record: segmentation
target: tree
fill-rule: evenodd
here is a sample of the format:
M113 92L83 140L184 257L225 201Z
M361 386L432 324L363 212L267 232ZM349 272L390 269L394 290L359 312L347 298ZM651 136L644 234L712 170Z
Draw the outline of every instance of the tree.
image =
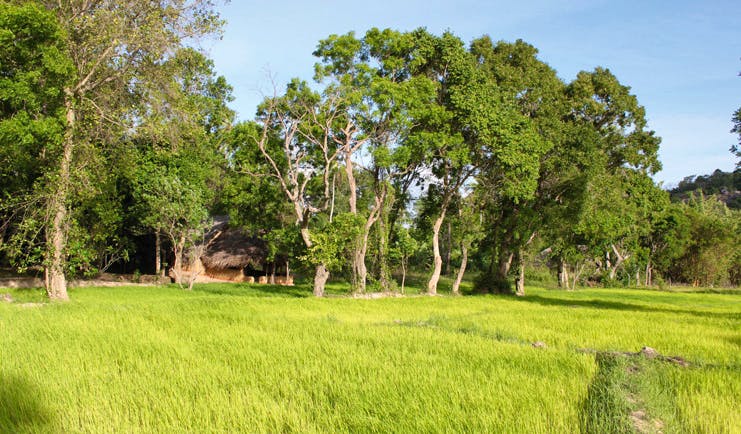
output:
M328 209L331 202L331 175L336 161L341 151L325 130L317 131L315 127L318 122L309 122L314 119L321 120L330 111L325 109L331 102L309 88L305 82L295 79L288 85L284 95L266 98L260 109L258 119L261 124L259 136L251 137L265 161L265 175L269 176L278 183L285 198L292 207L301 236L308 251L323 251L324 246L315 246L316 241L323 238L312 237L311 222L313 216ZM330 263L326 262L327 255L318 254L310 256L316 261L313 292L316 297L323 296L326 282L330 274Z
M61 154L56 166L52 193L47 204L51 220L46 229L49 248L47 293L51 299L64 300L68 298L64 271L66 259L65 248L68 240L69 202L73 175L79 164L79 150L84 147L109 143L136 125L136 119L129 110L133 105L146 99L148 95L140 91L143 85L158 81L162 76L162 62L187 39L191 40L215 32L221 25L210 0L181 1L130 0L123 4L104 0L90 1L67 0L62 2L47 0L41 2L55 13L64 32L67 52L74 65L73 78L63 86L65 125Z
M342 101L345 113L333 118L338 122L334 129L328 122L323 130L335 129L332 136L341 149L349 193L349 209L351 213L364 216L365 220L362 231L356 243L352 263L355 291L364 292L368 273L365 263L371 230L378 221L378 247L379 281L382 288L387 291L390 285L387 258L390 231L387 217L395 196L392 190L396 181L415 171L422 161L421 153L414 149L410 136L419 112L427 110L434 97L433 81L416 71L413 64L420 63L418 51L431 36L423 30L405 33L388 30L371 29L360 40L351 32L345 35L333 35L321 41L315 53L323 62L316 65L317 80L330 80L331 84L328 89ZM356 168L362 168L368 176L367 195L367 208L358 208ZM371 162L367 167L360 167L354 158L360 151L370 156Z
M400 288L402 295L405 291L405 286L406 278L409 266L409 258L413 256L417 251L419 247L419 244L412 235L409 228L404 226L397 227L397 231L393 245L390 251L390 257L398 261L401 268L402 274Z
M232 123L234 114L226 105L231 99L231 88L222 77L215 76L212 62L201 53L191 48L181 48L161 65L165 77L142 88L151 98L137 105L139 123L134 147L136 154L129 156L135 163L130 175L136 210L141 224L147 231L154 231L156 240L156 272L159 272L160 235L167 236L174 251L175 262L173 270L177 281L181 283L181 267L188 247L194 248L200 246L193 237L202 238L209 211L215 201L216 191L221 188L220 173L224 168L225 137ZM123 147L131 147L131 143L125 143Z
M494 76L483 65L487 65L480 60L472 64L477 66L471 70L471 78L462 81L451 97L451 101L463 126L465 140L476 153L477 168L476 183L485 192L482 197L495 199L494 203L508 202L516 204L533 198L536 190L541 158L551 145L539 135L534 122L520 111L515 99L498 86ZM487 273L483 274L478 284L489 289L500 290L503 285L494 268L502 269L505 262L508 269L510 261L501 248L498 255L492 255L492 265ZM495 268L493 263L498 256L500 265Z
M452 289L453 295L460 295L460 286L467 268L469 251L473 245L480 241L484 234L484 230L481 226L482 218L482 213L480 207L483 201L476 197L476 192L471 192L469 195L459 200L457 206L458 210L457 214L453 220L453 234L460 247L461 261Z
M732 118L733 126L730 133L738 134L739 138L739 143L731 146L730 150L739 160L736 164L736 169L741 168L741 107L735 111Z
M0 163L0 251L5 251L13 262L21 268L49 259L44 253L43 228L48 222L42 203L50 198L49 186L54 184L54 177L50 170L58 161L64 130L64 95L61 89L68 83L73 71L71 59L67 56L64 34L53 14L34 3L27 2L17 6L3 1L0 5Z
M540 158L536 166L531 159L529 167L538 169L537 186L532 197L509 197L492 188L487 196L484 216L488 222L489 234L483 247L489 251L491 262L488 272L483 275L487 285L493 285L495 289L509 289L508 275L513 264L518 264L517 292L522 293L524 289L525 250L546 224L549 211L560 194L559 188L564 168L573 167L576 161L563 145L565 135L563 118L568 111L564 95L564 84L557 76L555 71L537 57L538 52L536 48L520 40L511 43L501 41L494 44L487 35L471 42L471 51L481 68L498 89L502 97L510 107L529 120L539 137L539 147L531 154ZM482 186L490 184L485 181Z
M465 128L465 123L460 120L460 112L455 105L455 99L461 97L460 93L475 79L472 75L473 62L465 49L461 40L448 31L438 38L423 31L418 31L408 74L428 83L433 93L425 98L429 101L422 110L415 111L414 125L407 138L407 149L420 156L419 160L431 174L428 180L431 184L430 189L440 196L437 211L432 219L431 233L433 260L433 268L427 286L428 294L435 295L443 263L440 249L439 234L451 201L458 191L472 175L475 169L472 157L475 149L470 141L466 141L461 131Z
M659 206L650 214L649 229L643 236L642 243L648 250L645 275L645 286L651 286L653 282L654 271L658 271L661 276L669 276L672 269L677 259L683 255L690 238L689 221L685 213L684 205L682 204L660 202Z
M713 197L706 198L702 195L692 197L688 204L682 205L688 222L688 239L683 253L674 263L672 274L695 286L710 286L727 284L731 278L731 274L738 265L739 226L741 222L741 214L737 211L729 210L724 204Z

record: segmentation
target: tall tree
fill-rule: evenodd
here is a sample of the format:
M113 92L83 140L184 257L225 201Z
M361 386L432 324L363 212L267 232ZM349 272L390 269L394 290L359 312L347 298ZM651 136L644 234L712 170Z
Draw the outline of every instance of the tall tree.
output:
M135 203L141 225L154 233L157 241L162 234L168 237L175 257L174 270L179 282L186 244L193 245L192 235L201 232L215 200L215 194L221 188L220 171L224 169L226 134L232 123L234 115L227 105L231 98L231 88L222 77L216 76L212 62L201 53L191 48L181 48L162 64L162 78L141 88L150 97L136 106L139 123L136 133L135 155L130 158L134 165L130 177ZM125 142L123 154L127 153L131 145ZM158 255L160 250L157 245L154 252Z
M525 251L546 222L549 208L559 194L559 180L563 176L561 167L573 166L576 162L565 150L563 144L564 135L563 117L567 112L564 94L564 84L557 76L555 71L537 57L537 48L520 40L512 43L501 41L494 44L488 35L472 41L471 50L482 69L496 85L505 100L516 110L531 122L541 141L536 189L532 197L507 197L494 191L486 197L486 217L489 222L488 242L483 246L489 253L491 262L485 280L494 283L494 289L509 287L508 275L513 264L518 264L517 293L524 293L524 263Z
M0 250L4 250L15 264L23 266L43 261L43 236L39 236L47 217L42 211L44 200L49 198L48 186L54 185L54 177L50 170L58 160L64 131L64 95L61 89L68 83L73 72L71 59L67 55L64 34L52 13L32 2L16 5L3 1L0 5ZM5 240L14 241L6 245Z
M342 149L333 141L327 129L317 131L316 125L333 112L326 108L332 105L332 101L311 90L307 83L294 79L288 86L283 95L266 98L259 111L260 133L252 138L265 161L264 172L279 184L284 197L292 207L301 236L307 250L318 252L325 246L314 246L321 237L312 236L311 220L317 214L327 211L331 203L332 172ZM311 255L315 269L313 292L316 297L323 296L326 283L329 277L331 265L324 254Z
M333 134L334 139L341 147L346 178L349 185L349 212L363 217L365 221L352 256L352 265L355 291L364 292L368 271L365 263L372 227L379 221L379 281L383 290L388 290L390 285L386 260L389 232L386 218L394 197L392 190L394 182L414 171L421 161L420 153L415 151L409 137L419 112L427 109L434 96L434 86L431 80L415 71L414 67L421 45L431 37L425 30L403 33L390 30L371 29L360 40L352 32L345 35L333 35L320 42L315 54L322 62L316 65L317 79L331 82L329 88L344 101L344 113ZM365 170L371 184L366 187L367 205L365 209L358 208L356 169ZM370 156L371 164L362 168L356 161L356 155L360 153Z
M193 40L217 31L221 23L210 0L167 0L129 0L125 2L102 0L88 1L75 0L59 1L45 0L41 2L55 13L66 37L66 48L74 66L73 78L63 87L66 123L61 155L57 165L53 193L48 203L51 222L46 228L49 249L47 293L51 299L64 300L68 299L64 265L66 261L65 248L68 239L69 205L72 175L76 169L80 149L88 145L109 143L137 124L129 110L138 99L147 97L145 93L137 91L140 85L156 81L161 77L163 61L186 40Z

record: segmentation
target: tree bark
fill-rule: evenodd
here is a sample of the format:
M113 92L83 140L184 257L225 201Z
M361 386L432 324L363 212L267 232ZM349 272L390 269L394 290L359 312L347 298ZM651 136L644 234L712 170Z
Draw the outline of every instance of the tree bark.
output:
M345 152L345 172L348 180L349 196L349 211L353 214L357 214L357 186L356 181L354 175L352 158L352 154L349 152Z
M497 276L500 281L503 282L507 280L513 259L514 259L514 253L510 252L510 253L503 252L499 254L498 268L498 272Z
M614 244L610 246L612 250L615 254L616 258L614 265L610 265L608 260L608 267L610 267L609 276L612 281L616 278L617 272L620 267L624 261L628 259L631 255L625 255L621 254L617 247ZM608 256L609 258L609 251Z
M155 274L160 275L162 267L161 264L161 236L158 230L155 233Z
M174 256L173 273L177 284L183 289L183 272L182 268L183 256L183 252L185 244L185 237L181 236L179 240L174 238L175 237L170 237L173 244L173 252Z
M355 248L352 257L351 269L352 273L352 283L355 292L364 293L366 289L367 269L364 261L367 249L367 244L368 232L364 227L364 232L361 239L356 242ZM348 183L349 193L348 201L349 203L349 212L354 215L357 215L357 186L353 169L352 155L349 151L349 145L346 143L345 161L344 168Z
M461 256L462 254L461 264L452 288L452 293L455 295L460 295L460 285L464 276L467 265L468 250L467 246L463 243L461 243Z
M516 279L516 290L515 294L518 296L525 296L525 273L524 254L522 248L518 253L518 276Z
M433 235L432 239L433 247L433 269L432 274L428 282L427 287L429 295L437 295L437 286L440 277L442 266L442 258L440 253L439 238L439 232L445 216L445 209L443 209L433 225Z
M59 178L55 184L56 188L50 203L50 210L53 217L47 239L49 246L49 261L47 266L48 282L46 290L49 298L58 301L69 301L66 278L64 273L65 259L65 251L67 240L67 204L71 171L71 167L74 145L74 135L76 123L76 113L73 103L73 94L71 89L67 88L65 92L66 128L63 143L63 151L59 168Z
M645 273L645 286L649 288L652 284L652 269L651 262L649 259L647 262Z
M406 258L402 257L401 262L402 271L401 286L401 294L405 294L405 289L406 269Z
M559 269L558 273L559 287L565 289L569 290L569 282L568 271L564 260L560 258L559 263Z
M323 264L319 264L316 268L314 280L313 295L317 297L323 297L325 290L326 283L329 277L330 273L326 266Z
M449 219L447 226L447 230L445 238L445 254L444 252L445 260L442 274L447 276L450 272L450 263L452 252L452 224Z
M355 291L359 293L365 293L366 289L366 283L368 274L365 259L367 252L368 243L371 226L376 222L375 213L372 211L367 220L363 228L363 232L353 256L353 264L355 276Z
M379 240L378 251L379 273L379 283L380 287L383 292L389 292L391 288L391 281L390 272L387 261L387 251L388 233L386 230L386 224L383 206L380 207L379 214Z
M317 297L323 297L326 283L330 275L329 271L325 264L316 265L314 281L313 294ZM307 222L304 221L300 230L301 235L307 248L309 248L313 245L308 227L306 226Z

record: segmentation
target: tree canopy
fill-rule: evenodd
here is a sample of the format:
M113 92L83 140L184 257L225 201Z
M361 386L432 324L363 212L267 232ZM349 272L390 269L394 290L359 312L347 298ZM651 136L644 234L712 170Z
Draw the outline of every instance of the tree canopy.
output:
M567 81L539 57L537 48L521 40L496 42L486 35L467 43L450 31L437 36L424 29L405 31L372 28L364 34L331 35L317 42L314 78L293 78L264 99L252 120L236 123L230 86L192 41L217 34L222 23L211 1L132 1L125 3L19 1L0 4L0 263L23 271L44 270L50 298L67 299L66 276L132 268L159 271L164 261L178 277L183 266L195 261L215 217L264 241L268 261L286 257L298 274L314 281L314 295L322 296L330 275L350 282L354 291L403 289L409 273L426 277L426 293L436 295L443 275L450 275L456 294L467 269L477 274L477 290L524 294L527 276L550 275L554 283L569 289L581 284L660 284L667 280L698 284L737 284L739 228L737 171L686 178L670 195L650 178L662 167L657 157L661 139L649 128L646 111L629 87L600 65ZM733 132L741 135L739 113L735 112Z

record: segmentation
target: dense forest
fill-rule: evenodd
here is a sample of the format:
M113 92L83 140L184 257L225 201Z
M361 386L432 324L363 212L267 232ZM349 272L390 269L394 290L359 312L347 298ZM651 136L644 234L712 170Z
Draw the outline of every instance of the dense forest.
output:
M171 267L179 280L181 267L196 258L216 216L228 216L229 223L263 240L270 260L287 257L295 272L313 281L314 295L321 296L329 276L349 282L354 292L402 290L408 272L426 275L427 293L436 294L441 274L455 275L454 294L468 271L479 291L523 293L526 279L549 280L568 290L581 285L738 285L741 280L741 216L739 208L739 171L686 178L670 194L650 177L662 168L657 156L660 140L650 128L638 97L608 69L598 66L565 82L526 41L504 42L483 35L467 44L450 31L438 36L423 29L406 32L384 29L330 36L317 42L315 75L273 84L273 94L265 98L251 121L238 122L229 105L233 98L231 87L198 45L199 40L217 35L223 24L210 1L129 1L125 7L109 2L1 1L0 9L0 266L23 273L43 274L50 298L67 299L67 278L93 275L107 270L152 273ZM732 116L741 147L741 109Z

